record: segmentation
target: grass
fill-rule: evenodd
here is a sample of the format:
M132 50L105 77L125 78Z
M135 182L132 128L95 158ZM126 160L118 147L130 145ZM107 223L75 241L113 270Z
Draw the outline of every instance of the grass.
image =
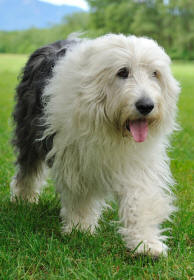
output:
M173 223L166 222L165 226L172 228L168 233L172 238L168 240L168 245L171 249L167 258L163 257L157 260L147 257L136 257L126 249L120 237L117 233L117 225L110 222L117 219L117 206L113 204L113 210L106 211L100 223L100 227L95 236L74 231L71 235L60 236L59 202L55 197L52 185L44 192L38 205L20 204L12 204L9 200L9 183L14 171L13 163L14 159L12 149L9 143L11 136L11 112L13 105L13 97L19 71L26 60L26 56L18 55L0 55L0 201L0 279L6 280L19 279L31 280L79 279L99 280L114 279L178 279L191 279L193 275L192 258L192 247L193 227L191 218L193 210L192 206L193 192L192 187L193 181L194 157L194 129L193 125L194 83L194 63L175 63L173 68L176 78L181 82L182 90L179 105L180 110L179 119L183 129L172 138L173 147L169 152L172 159L171 168L177 182L176 191L178 211L173 219Z

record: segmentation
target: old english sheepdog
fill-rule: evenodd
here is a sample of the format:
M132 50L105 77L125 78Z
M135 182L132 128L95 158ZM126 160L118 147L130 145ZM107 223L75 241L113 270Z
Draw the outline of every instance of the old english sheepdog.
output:
M59 41L36 50L29 59L23 71L20 83L17 88L16 104L13 116L16 125L13 143L17 153L17 171L11 183L11 200L22 199L32 202L37 201L47 173L49 169L56 186L56 191L60 194L62 226L63 232L70 233L75 226L82 230L89 230L93 233L98 224L98 220L106 203L107 199L114 198L118 201L119 207L120 226L119 230L125 242L127 247L139 253L145 253L155 256L162 254L166 255L167 247L164 243L166 236L162 235L161 225L164 220L169 219L174 208L173 203L173 195L170 189L173 181L169 167L169 160L166 150L169 145L169 136L177 127L176 120L177 102L179 91L179 85L172 75L170 68L170 59L163 49L153 40L142 37L109 34L95 39L82 39L70 37L66 40Z

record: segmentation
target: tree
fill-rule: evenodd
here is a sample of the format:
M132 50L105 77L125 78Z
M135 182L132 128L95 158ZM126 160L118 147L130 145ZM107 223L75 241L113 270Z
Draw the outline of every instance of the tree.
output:
M194 58L194 0L112 0L87 0L91 7L90 23L92 28L100 31L101 34L111 32L128 34L131 33L140 36L147 36L155 39L171 53L172 57L179 58L177 57Z

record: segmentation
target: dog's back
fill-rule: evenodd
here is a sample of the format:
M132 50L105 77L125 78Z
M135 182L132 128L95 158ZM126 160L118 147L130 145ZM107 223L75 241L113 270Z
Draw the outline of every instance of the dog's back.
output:
M43 90L46 84L48 79L52 77L52 71L59 58L65 55L67 48L76 43L76 40L66 40L61 40L38 49L31 55L24 68L21 74L21 80L16 90L16 103L13 118L16 126L13 141L13 143L18 153L17 163L25 169L24 174L26 171L30 172L37 171L38 165L38 161L44 160L46 155L52 146L53 137L50 137L40 142L35 141L42 137L45 127L41 122L41 119L43 115L43 109L44 105L42 99Z

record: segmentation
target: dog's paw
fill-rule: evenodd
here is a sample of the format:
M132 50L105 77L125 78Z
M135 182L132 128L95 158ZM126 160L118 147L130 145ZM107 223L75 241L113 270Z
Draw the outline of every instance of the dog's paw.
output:
M65 234L65 233L70 234L73 230L77 230L83 232L87 232L91 234L94 234L96 230L96 225L83 224L82 222L82 224L78 223L77 224L73 223L68 223L70 224L64 224L62 227L62 233Z
M10 200L11 202L15 203L20 201L24 201L28 203L33 203L38 204L39 199L39 195L41 195L37 192L35 193L30 193L23 195L25 194L19 194L11 193Z
M155 241L151 242L145 241L139 244L134 252L136 254L142 254L149 255L155 257L159 257L160 255L167 256L167 252L168 248L165 244L160 241Z

